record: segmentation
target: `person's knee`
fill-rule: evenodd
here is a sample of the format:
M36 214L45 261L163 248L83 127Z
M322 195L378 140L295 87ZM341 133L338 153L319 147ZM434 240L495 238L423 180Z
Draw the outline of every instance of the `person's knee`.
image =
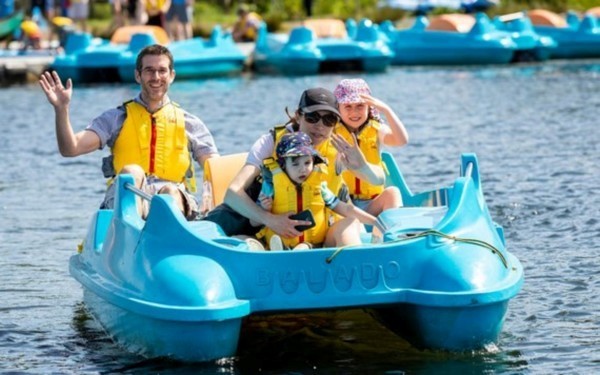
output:
M326 237L325 246L339 246L352 245L360 243L360 238L361 224L356 218L345 217L334 224L329 230Z
M172 184L167 184L161 188L158 192L158 194L162 194L169 195L173 198L177 206L182 212L187 219L191 213L190 211L190 207L188 207L188 203L183 195L184 193L176 186Z
M119 172L119 174L129 174L133 176L137 186L141 186L143 181L145 177L145 172L142 167L136 164L128 164L123 167Z
M135 177L142 176L146 175L142 167L136 164L127 164L129 165L125 165L120 171L119 174L130 174L134 176Z
M181 193L180 189L176 186L172 184L169 184L165 185L160 189L158 193L161 194L167 194L173 196L179 196Z
M387 187L381 194L384 198L384 202L387 204L384 204L383 209L395 208L402 206L403 202L402 197L400 190L397 187L393 186L391 187Z

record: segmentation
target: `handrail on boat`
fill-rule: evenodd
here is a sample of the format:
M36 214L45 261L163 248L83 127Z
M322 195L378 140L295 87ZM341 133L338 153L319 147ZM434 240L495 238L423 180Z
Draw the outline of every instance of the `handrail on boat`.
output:
M466 164L466 169L463 176L469 178L471 178L473 169L473 164L474 163L470 162Z
M152 200L152 196L145 192L141 190L135 186L129 183L125 183L124 186L126 189L131 191L142 198L148 201L150 201Z

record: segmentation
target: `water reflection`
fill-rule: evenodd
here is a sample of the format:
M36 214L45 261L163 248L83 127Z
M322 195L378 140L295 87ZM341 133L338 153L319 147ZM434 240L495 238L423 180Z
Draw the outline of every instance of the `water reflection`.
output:
M311 373L376 373L385 369L386 373L415 373L424 374L457 373L486 373L521 372L527 370L528 365L519 351L503 351L493 345L478 351L470 351L462 353L424 350L418 350L377 323L366 311L356 310L302 314L290 314L271 316L252 316L244 320L237 356L233 358L225 358L209 363L181 363L165 358L148 359L123 353L120 348L109 339L80 302L75 308L73 325L81 339L78 344L85 355L80 360L86 363L103 363L100 372L181 374L193 372L198 374Z

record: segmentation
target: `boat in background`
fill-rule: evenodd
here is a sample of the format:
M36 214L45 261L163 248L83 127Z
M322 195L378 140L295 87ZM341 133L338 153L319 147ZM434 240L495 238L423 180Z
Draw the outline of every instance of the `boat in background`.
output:
M190 39L172 42L167 45L174 58L174 68L176 72L176 80L213 77L240 74L246 64L247 56L233 40L230 34L224 34L220 26L215 26L207 40L198 37ZM137 37L144 40L135 40L136 47L131 47L120 55L118 72L122 82L135 82L134 72L138 51L147 45L152 44L151 37L147 34L137 35Z
M368 72L381 72L386 70L392 61L393 53L388 46L385 39L385 35L379 32L378 27L368 20L363 20L357 25L353 19L345 22L335 19L305 20L302 25L294 28L289 34L275 33L268 33L264 22L259 29L256 46L252 55L253 68L260 73L271 73L291 75L315 74L324 71L356 70Z
M539 34L551 37L556 41L557 47L551 51L551 58L595 58L600 57L600 23L596 11L593 7L588 14L587 12L581 19L575 12L568 12L565 18L557 14L547 10L541 9L528 10L527 15L534 26L534 30Z
M386 325L417 347L456 351L479 349L497 341L505 319L509 300L516 296L523 284L523 268L518 259L506 250L503 228L492 220L483 195L477 159L472 153L461 157L461 173L451 186L415 194L411 192L391 155L383 153L388 185L397 187L402 193L404 207L387 210L378 217L378 225L383 235L363 232L361 246L287 251L252 251L243 240L226 236L217 224L207 221L186 221L170 195L151 196L149 215L145 221L137 214L136 199L144 194L136 189L131 175L121 175L116 180L115 209L100 209L94 213L81 251L70 258L70 273L83 287L86 306L114 339L129 351L149 357L169 357L184 361L210 361L235 355L243 318L252 314L274 314L338 309L369 308ZM213 204L218 204L232 178L245 162L245 153L208 159L205 169L205 182L211 186Z
M504 64L512 61L518 46L508 33L497 30L485 13L478 13L474 16L465 14L446 14L429 18L423 15L417 16L412 27L407 29L397 29L390 21L386 21L381 24L381 30L388 35L390 46L395 54L392 64L399 65L462 65L485 64Z
M68 35L65 47L65 53L56 57L50 68L57 71L61 77L70 78L76 82L135 82L134 72L137 55L141 49L152 44L159 44L166 45L173 55L177 79L185 79L206 77L240 73L244 67L246 56L235 44L229 35L223 35L220 26L215 26L209 40L198 38L170 42L165 30L156 26L126 26L116 30L110 41L98 38L93 38L89 33L75 33Z
M522 12L499 16L494 18L494 24L497 29L508 32L518 46L513 57L513 62L540 61L545 61L549 59L551 55L558 45L554 39L548 36L538 34L534 29L530 19Z

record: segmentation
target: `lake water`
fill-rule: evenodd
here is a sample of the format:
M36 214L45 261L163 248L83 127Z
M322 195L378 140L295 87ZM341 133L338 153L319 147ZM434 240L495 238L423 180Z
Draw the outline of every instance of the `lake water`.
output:
M406 125L411 143L393 152L413 192L450 185L459 172L459 157L462 152L475 152L479 159L484 191L494 219L505 227L508 248L525 266L525 287L510 303L506 322L498 344L477 352L451 353L417 350L376 323L363 311L328 312L310 316L287 316L277 320L254 320L247 322L237 357L198 366L146 359L127 353L111 342L84 309L81 286L68 274L68 260L85 234L89 218L100 202L105 188L100 168L103 151L73 159L59 157L54 134L54 114L37 84L0 89L2 128L0 145L0 369L11 373L228 373L235 374L362 373L415 374L478 373L589 374L600 370L600 105L600 60L556 61L539 64L465 68L394 68L385 74L361 75L369 82L375 96L389 103ZM254 76L174 83L170 97L208 123L223 154L246 150L261 133L286 119L284 108L294 109L303 90L316 85L332 89L345 74L294 78ZM75 128L80 130L98 113L136 95L136 85L76 86L70 115Z

